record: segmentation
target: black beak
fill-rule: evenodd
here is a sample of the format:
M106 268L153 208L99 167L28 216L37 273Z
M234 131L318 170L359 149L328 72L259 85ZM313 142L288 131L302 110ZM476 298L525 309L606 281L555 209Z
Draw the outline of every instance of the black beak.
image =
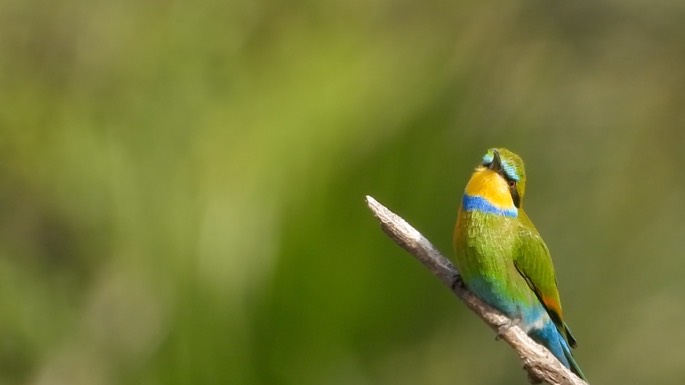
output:
M493 160L489 166L487 167L491 170L498 173L502 170L502 165L500 156L497 150L493 150Z

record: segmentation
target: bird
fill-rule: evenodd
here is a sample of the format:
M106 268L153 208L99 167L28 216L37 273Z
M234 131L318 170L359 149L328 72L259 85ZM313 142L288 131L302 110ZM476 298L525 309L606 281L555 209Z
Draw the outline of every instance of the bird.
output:
M547 348L560 362L582 379L586 378L573 356L570 348L576 348L576 341L564 319L554 268L549 249L522 206L526 187L526 174L523 160L516 154L504 148L490 148L482 158L482 163L477 166L466 186L461 202L454 231L455 264L467 289L485 302L510 318L511 323L521 327L533 340Z

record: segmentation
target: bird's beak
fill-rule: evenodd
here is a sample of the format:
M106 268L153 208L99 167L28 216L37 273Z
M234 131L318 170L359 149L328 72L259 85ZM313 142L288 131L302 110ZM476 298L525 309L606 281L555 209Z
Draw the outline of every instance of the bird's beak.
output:
M500 156L497 150L493 150L493 160L489 166L487 167L491 170L498 173L502 170L502 165Z

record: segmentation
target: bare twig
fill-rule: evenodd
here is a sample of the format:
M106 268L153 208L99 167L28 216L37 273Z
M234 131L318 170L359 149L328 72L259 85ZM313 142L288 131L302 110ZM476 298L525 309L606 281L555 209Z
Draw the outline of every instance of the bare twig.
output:
M444 257L426 238L403 219L389 210L370 196L366 196L367 204L380 223L383 231L400 246L406 250L415 257L425 266L444 284L448 287L475 313L517 352L531 381L543 381L553 385L588 385L559 362L547 349L533 341L524 331L517 326L512 326L512 321L480 300L465 288L458 272L449 260Z

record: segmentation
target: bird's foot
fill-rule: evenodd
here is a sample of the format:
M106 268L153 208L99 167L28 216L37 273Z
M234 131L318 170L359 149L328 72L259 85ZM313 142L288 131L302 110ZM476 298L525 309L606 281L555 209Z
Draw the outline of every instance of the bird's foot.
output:
M452 279L452 283L451 288L454 291L459 288L460 289L465 290L467 289L460 275L459 274L455 274Z
M495 340L498 341L502 338L503 334L507 331L512 327L517 326L521 327L521 320L517 319L510 319L505 323L503 324L498 327L497 334Z

